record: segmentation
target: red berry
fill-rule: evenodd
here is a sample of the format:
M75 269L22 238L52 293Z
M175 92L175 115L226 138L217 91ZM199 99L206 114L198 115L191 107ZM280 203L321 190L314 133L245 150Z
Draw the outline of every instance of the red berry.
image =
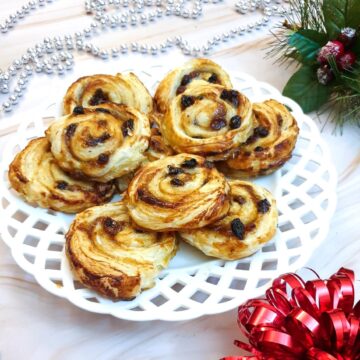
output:
M317 76L319 83L323 85L327 85L334 79L334 75L331 69L328 65L324 65L317 69Z
M323 63L323 64L328 62L328 58L331 56L335 57L335 59L338 59L344 52L344 46L341 42L334 40L335 41L330 41L322 48L320 50L317 58L318 62Z
M351 68L354 64L356 61L356 55L352 52L350 51L345 53L338 59L337 63L339 67L341 70L345 70Z
M356 39L356 30L352 28L348 27L341 29L341 34L339 35L338 40L343 43L345 47L350 47L355 44L354 43Z

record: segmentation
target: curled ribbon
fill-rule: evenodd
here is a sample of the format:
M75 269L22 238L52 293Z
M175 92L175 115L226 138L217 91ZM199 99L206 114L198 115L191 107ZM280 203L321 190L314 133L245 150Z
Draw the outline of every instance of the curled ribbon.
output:
M354 307L354 272L348 269L341 268L327 280L318 279L305 282L299 275L292 273L284 274L273 281L272 287L266 291L265 299L251 299L238 308L238 324L242 332L247 338L249 343L235 340L235 345L253 354L249 356L232 356L221 359L224 360L360 360L360 300Z

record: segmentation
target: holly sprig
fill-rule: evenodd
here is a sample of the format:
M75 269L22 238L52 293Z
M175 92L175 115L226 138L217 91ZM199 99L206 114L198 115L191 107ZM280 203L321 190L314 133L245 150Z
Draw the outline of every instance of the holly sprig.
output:
M360 0L290 0L290 11L286 19L273 33L275 38L270 47L268 55L281 62L296 61L300 66L285 86L283 94L299 103L305 113L317 110L330 109L334 119L339 126L351 120L360 126L360 63L356 60L360 58Z

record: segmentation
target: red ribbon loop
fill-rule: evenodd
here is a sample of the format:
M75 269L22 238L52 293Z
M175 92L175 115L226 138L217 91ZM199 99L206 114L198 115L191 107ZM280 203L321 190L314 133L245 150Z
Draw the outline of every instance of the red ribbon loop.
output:
M254 354L250 356L231 357L223 358L226 360L360 360L360 300L353 309L355 295L354 290L354 272L348 269L342 268L327 280L316 279L306 282L296 274L289 273L281 276L274 280L272 286L266 292L266 299L258 300L253 299L240 306L238 312L238 323L241 330L249 340L250 345L240 341L236 341L237 346Z

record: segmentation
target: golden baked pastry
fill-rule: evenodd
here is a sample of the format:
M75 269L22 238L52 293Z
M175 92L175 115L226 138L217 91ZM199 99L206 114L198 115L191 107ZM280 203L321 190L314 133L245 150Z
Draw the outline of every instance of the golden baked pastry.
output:
M73 176L90 178L100 182L107 182L126 174L136 169L144 159L144 153L148 146L150 131L149 121L147 116L133 108L125 105L110 104L103 104L99 107L86 108L76 107L72 114L64 116L50 125L46 133L51 145L51 150L59 165L62 168Z
M149 142L149 146L145 154L146 158L150 161L154 161L160 159L164 157L173 155L174 151L164 137L163 137L161 129L161 124L163 120L163 115L159 113L153 113L149 115L151 134Z
M63 114L70 114L76 106L81 106L85 107L96 106L109 102L131 106L142 112L147 113L151 112L153 108L153 101L151 96L146 88L136 75L131 72L127 74L106 75L102 74L81 77L72 84L68 89L63 100Z
M253 133L247 140L245 144L236 149L230 158L220 168L227 175L237 177L251 177L270 174L276 170L289 160L296 143L299 131L296 121L292 115L285 106L275 100L269 100L262 103L257 103L253 104L253 111L255 116Z
M114 184L110 183L105 184L88 181L82 181L73 179L58 166L50 150L50 144L46 138L42 137L33 140L20 152L15 157L9 168L9 179L12 186L27 202L36 204L42 207L64 212L69 213L74 213L85 210L86 208L104 203L110 200L115 190Z
M252 113L252 106L247 97L235 90L228 89L218 85L207 84L203 85L192 86L183 93L175 97L172 101L164 117L162 124L162 131L165 138L174 149L179 153L184 153L195 154L206 157L210 160L223 160L228 158L231 150L237 147L246 140L252 129L253 116Z
M182 239L194 246L209 256L212 256L226 260L233 260L242 258L251 255L272 238L276 232L277 222L277 212L275 199L266 189L248 182L237 180L229 180L231 191L230 210L226 217L217 222L200 229L182 231L179 233Z
M213 164L201 157L187 154L180 154L175 156L164 158L147 164L141 167L129 185L126 197L130 215L137 224L143 228L158 231L163 231L199 228L211 223L225 216L229 209L229 187L223 175L217 171Z
M157 110L162 113L165 113L172 99L176 96L184 92L190 85L207 84L209 83L222 85L228 88L232 88L232 84L228 75L218 64L208 59L197 58L199 59L193 59L187 62L183 65L175 69L166 75L164 79L160 83L155 93L154 99Z
M153 287L157 276L168 264L177 251L177 244L174 233L161 233L149 232L139 229L132 223L125 204L121 201L91 208L77 215L66 235L66 252L71 265L80 282L101 294L111 298L129 300L136 296L143 290Z

